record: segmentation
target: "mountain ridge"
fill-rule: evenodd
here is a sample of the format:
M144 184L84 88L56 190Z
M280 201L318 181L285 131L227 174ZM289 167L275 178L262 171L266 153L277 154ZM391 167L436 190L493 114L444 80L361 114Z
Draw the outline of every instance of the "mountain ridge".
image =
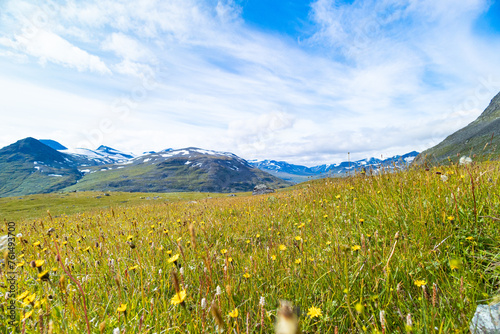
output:
M449 161L457 162L461 156L472 156L476 155L478 159L482 160L491 158L495 153L497 148L500 143L500 92L494 96L487 107L478 118L463 128L446 137L443 141L419 154L415 160L415 164L433 163L437 164Z
M250 191L257 184L264 183L277 188L291 185L289 183L251 166L247 161L229 152L219 152L195 148L175 150L169 149L136 157L131 155L128 157L120 151L101 145L97 150L83 149L58 151L33 138L29 137L0 149L0 196L14 196L57 191L72 191L76 190L166 192L179 191L225 192ZM51 146L65 147L54 141L50 141Z

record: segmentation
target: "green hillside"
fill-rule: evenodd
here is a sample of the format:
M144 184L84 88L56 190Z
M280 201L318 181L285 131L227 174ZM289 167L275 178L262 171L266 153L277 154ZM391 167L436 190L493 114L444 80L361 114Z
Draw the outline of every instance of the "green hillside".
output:
M461 156L475 157L475 160L481 160L498 159L500 153L498 149L500 142L500 92L492 100L489 105L477 119L462 129L454 133L449 136L439 144L421 153L415 160L415 164L421 164L425 162L436 164L447 162L449 159L454 162L458 161Z

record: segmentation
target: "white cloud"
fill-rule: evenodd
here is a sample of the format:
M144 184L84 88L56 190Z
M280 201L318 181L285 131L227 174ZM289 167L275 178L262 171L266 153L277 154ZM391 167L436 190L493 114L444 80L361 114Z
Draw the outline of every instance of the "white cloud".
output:
M103 76L101 88L92 87L92 82L80 83L73 71L59 72L61 83L46 82L54 89L47 91L48 101L57 101L60 94L80 92L83 98L91 98L99 93L104 104L109 106L116 98L124 100L131 111L129 119L114 122L114 129L99 137L101 143L138 152L169 147L198 146L212 149L232 151L246 158L272 158L307 164L328 163L345 160L348 151L353 159L371 155L404 153L412 149L423 150L473 120L499 89L500 71L497 65L500 46L488 37L476 35L472 29L475 20L487 7L486 1L477 0L452 1L410 0L355 1L343 4L330 0L319 0L313 3L311 17L317 31L298 42L253 30L241 20L241 8L231 0L208 1L198 0L80 1L70 0L49 13L50 20L31 38L23 40L22 16L0 14L6 28L0 35L1 54L4 58L25 55L87 73L118 73L122 76ZM103 115L91 113L85 126L71 127L81 137L93 130L103 118L110 117L109 110L100 109ZM36 13L28 1L8 1L10 12ZM15 109L30 111L32 105L20 99ZM76 103L64 98L65 110L72 110ZM49 77L53 74L48 67L40 73ZM72 117L80 119L80 115L70 111ZM103 86L108 88L107 95L101 92ZM494 82L485 86L484 79ZM42 106L49 109L50 103Z
M67 41L54 33L43 30L38 30L36 34L32 36L16 35L13 39L1 38L0 43L3 45L37 58L42 65L48 62L55 63L66 67L75 68L79 71L90 71L102 74L111 74L110 70L100 58L85 51Z
M133 38L122 33L112 33L102 44L102 50L112 51L122 58L128 60L135 61L148 60L150 57L150 53L146 47Z

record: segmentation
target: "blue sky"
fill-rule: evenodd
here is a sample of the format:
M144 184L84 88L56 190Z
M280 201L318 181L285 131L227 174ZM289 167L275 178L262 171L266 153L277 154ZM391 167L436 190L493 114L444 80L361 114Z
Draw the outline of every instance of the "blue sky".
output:
M483 0L383 0L375 1L183 0L127 0L51 1L5 0L0 2L0 79L2 127L0 133L0 147L29 136L54 139L69 147L95 148L102 144L139 153L145 151L192 146L233 152L247 159L274 159L309 165L338 162L346 159L349 151L352 158L378 157L424 150L475 119L500 90L500 7L498 2Z

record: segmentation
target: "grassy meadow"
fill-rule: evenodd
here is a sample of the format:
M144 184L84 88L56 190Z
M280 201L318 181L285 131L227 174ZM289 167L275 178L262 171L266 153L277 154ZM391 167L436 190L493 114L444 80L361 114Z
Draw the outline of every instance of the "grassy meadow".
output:
M261 196L222 197L189 201L138 201L130 206L121 206L116 201L107 208L88 207L91 211L55 216L50 195L37 217L16 220L16 239L17 293L16 298L17 330L8 324L7 276L4 267L0 279L0 324L0 333L215 333L273 333L279 299L289 300L301 309L300 323L303 333L466 333L477 304L489 303L498 294L500 285L500 163L482 163L470 165L411 170L399 173L311 181L277 193ZM6 222L0 233L7 234Z

